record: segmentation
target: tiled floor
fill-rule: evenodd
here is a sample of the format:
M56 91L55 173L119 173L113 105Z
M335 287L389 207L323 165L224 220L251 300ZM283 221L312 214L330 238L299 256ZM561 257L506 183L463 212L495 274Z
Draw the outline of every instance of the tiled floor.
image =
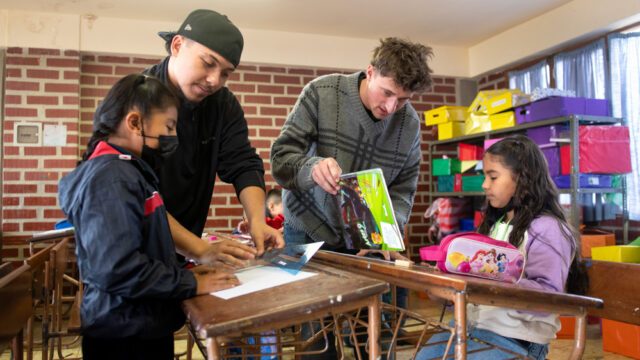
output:
M586 349L582 359L589 360L603 359L608 360L614 360L631 359L624 356L611 353L605 353L602 349L602 342L599 325L590 325L587 330L587 336ZM412 293L410 297L410 306L412 310L428 318L438 318L441 310L441 306L433 302L423 299ZM567 359L573 345L573 340L556 340L552 342L548 359ZM79 346L79 342L75 342L72 346L66 347L62 350L62 354L67 358L80 356ZM176 354L184 351L186 344L186 340L176 340ZM397 360L409 360L411 356L411 351L403 351L398 353ZM204 359L199 351L195 347L193 350L193 359ZM12 355L6 350L0 357L0 360L10 360ZM39 352L33 355L35 360L42 358ZM347 358L353 358L353 355ZM65 341L69 342L70 338ZM56 354L55 358L59 358ZM181 359L185 359L184 355Z

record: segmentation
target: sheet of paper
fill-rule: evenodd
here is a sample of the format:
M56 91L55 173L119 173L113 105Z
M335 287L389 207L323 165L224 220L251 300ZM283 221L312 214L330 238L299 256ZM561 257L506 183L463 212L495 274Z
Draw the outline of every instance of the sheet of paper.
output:
M300 280L308 278L316 275L316 273L302 271L292 272L285 269L272 266L258 266L236 272L235 274L238 278L241 284L233 288L211 293L211 295L227 300L236 297L258 291Z

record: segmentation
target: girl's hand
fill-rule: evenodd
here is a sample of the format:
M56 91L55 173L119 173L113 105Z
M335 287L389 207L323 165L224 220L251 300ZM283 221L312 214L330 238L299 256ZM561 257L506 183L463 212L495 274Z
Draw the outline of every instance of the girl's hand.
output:
M197 295L209 294L209 293L234 287L240 284L238 278L230 272L222 271L215 271L217 272L198 273L194 272L197 284Z

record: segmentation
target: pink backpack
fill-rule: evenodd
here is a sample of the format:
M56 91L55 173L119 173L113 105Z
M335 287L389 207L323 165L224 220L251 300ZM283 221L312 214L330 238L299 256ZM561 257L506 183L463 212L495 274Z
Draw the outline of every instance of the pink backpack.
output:
M486 235L472 232L467 232L448 235L442 239L440 245L429 246L420 248L420 257L426 261L436 261L438 269L446 273L474 276L489 279L512 283L517 282L523 274L524 262L524 257L517 248L507 242L494 239Z

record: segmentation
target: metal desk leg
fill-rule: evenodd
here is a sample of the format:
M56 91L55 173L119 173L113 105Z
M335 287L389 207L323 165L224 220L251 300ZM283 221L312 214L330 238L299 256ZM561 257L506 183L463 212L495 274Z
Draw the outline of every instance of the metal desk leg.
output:
M369 322L368 327L369 349L369 360L376 360L380 358L380 349L378 341L380 336L381 322L381 316L380 299L377 295L371 297L368 308L368 320Z
M218 343L216 338L215 337L213 338L207 338L206 340L207 354L207 359L210 360L219 360L220 358L220 352Z
M576 316L575 331L576 336L575 343L574 347L570 356L570 359L574 360L581 359L585 348L586 336L586 312L583 308L582 314Z
M467 342L466 311L466 295L464 291L460 291L455 293L454 300L454 310L455 332L456 337L455 350L455 360L463 360L467 358Z

